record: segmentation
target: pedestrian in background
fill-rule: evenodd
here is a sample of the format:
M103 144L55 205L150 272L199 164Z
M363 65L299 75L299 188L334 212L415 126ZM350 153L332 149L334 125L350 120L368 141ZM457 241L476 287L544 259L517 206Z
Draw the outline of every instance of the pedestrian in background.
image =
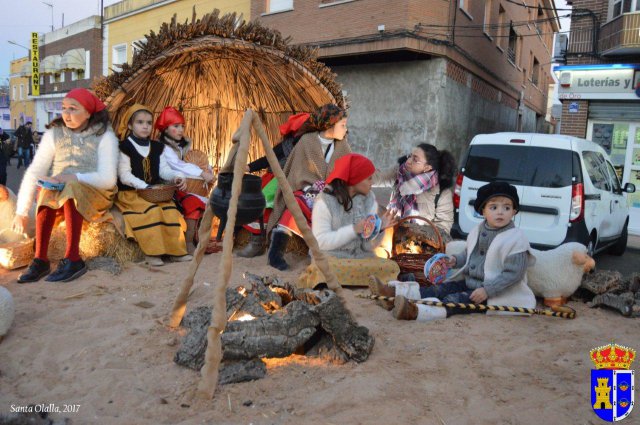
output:
M7 166L9 162L11 149L10 139L9 135L5 134L0 127L0 185L6 185L7 177Z
M31 161L31 147L34 142L32 130L32 122L29 121L25 124L20 126L16 131L16 135L18 142L18 163L17 168L19 169L23 162L26 169Z

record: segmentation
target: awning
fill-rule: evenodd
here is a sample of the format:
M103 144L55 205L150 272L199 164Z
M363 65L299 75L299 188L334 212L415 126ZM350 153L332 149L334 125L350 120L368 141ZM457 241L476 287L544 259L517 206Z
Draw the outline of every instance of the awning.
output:
M20 68L19 74L24 75L24 76L33 74L32 73L32 62L30 61L26 61Z
M60 69L60 64L62 56L60 55L52 55L44 58L40 63L40 74L55 74L59 73Z
M85 53L85 49L81 48L73 49L65 52L60 61L60 69L69 70L85 70L85 59L86 55Z

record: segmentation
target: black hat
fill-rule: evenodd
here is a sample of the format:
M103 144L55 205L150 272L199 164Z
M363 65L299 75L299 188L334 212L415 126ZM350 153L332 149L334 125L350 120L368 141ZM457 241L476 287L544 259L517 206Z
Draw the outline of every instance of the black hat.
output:
M479 188L477 192L477 197L474 203L474 209L477 213L481 214L484 206L487 202L490 199L497 196L503 196L511 199L515 210L519 210L519 198L515 187L505 182L492 182Z

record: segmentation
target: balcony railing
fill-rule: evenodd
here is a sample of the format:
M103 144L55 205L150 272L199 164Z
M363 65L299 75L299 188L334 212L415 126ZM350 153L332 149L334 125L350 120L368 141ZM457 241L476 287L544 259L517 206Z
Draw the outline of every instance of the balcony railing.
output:
M602 26L600 32L600 44L599 49L601 54L610 56L636 54L640 53L640 12L633 12L623 14Z

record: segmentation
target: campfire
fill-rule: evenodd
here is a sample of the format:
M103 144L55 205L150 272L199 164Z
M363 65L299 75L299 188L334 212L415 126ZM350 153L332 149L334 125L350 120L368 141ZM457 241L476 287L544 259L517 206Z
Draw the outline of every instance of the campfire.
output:
M223 354L219 377L220 384L247 381L266 376L267 364L281 366L283 359L295 354L315 357L330 362L365 361L373 348L374 339L365 327L358 326L335 293L329 290L301 290L275 278L258 276L245 273L249 285L226 289L227 325L221 336ZM197 307L184 317L182 325L189 330L175 356L174 362L199 371L204 364L207 341L207 333L211 316L211 307Z

